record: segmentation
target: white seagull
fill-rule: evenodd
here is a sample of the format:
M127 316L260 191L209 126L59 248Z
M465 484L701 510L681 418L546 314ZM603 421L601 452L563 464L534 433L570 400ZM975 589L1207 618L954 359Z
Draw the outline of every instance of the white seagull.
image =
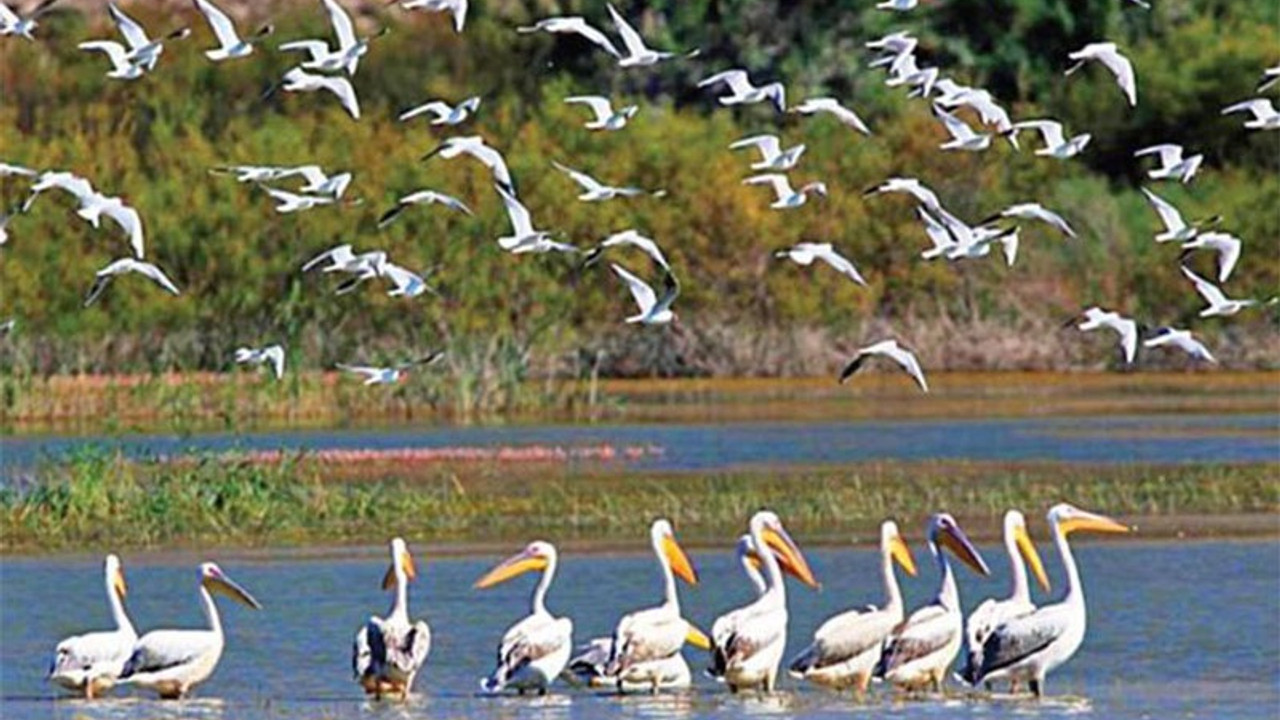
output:
M115 277L131 272L140 274L152 280L174 295L180 294L179 290L160 268L150 262L144 262L131 258L122 258L112 262L96 273L95 279L82 306L87 307L94 303Z
M301 271L305 273L327 261L329 264L321 268L323 273L344 272L361 274L372 270L372 266L385 261L386 253L379 251L369 252L358 255L353 252L351 244L342 244L327 250L312 258L302 266Z
M947 107L968 106L978 113L984 125L993 127L1008 140L1015 149L1019 149L1011 118L1006 110L996 102L993 96L986 90L966 88L955 93L939 97L935 101ZM946 87L945 80L940 80L936 85L941 88Z
M106 592L115 630L92 632L67 638L58 643L48 677L49 681L92 700L114 686L132 652L138 637L124 606L127 588L119 558L112 553L105 558L104 569Z
M22 166L0 162L0 177L4 177L18 175L28 177L33 177L37 175L37 171L33 169Z
M431 125L456 125L466 121L476 112L481 103L481 98L477 96L472 96L453 107L441 100L431 101L403 112L397 117L401 121L405 121L423 114L430 113L435 116L431 121Z
M270 25L264 25L249 41L240 38L232 21L224 12L208 0L194 0L196 7L206 18L220 45L219 47L205 51L206 57L215 62L248 56L252 53L254 42L271 34L274 28Z
M1256 89L1255 92L1262 93L1270 88L1280 81L1280 65L1278 65L1264 70L1263 77Z
M700 81L697 87L704 88L723 83L729 88L732 94L719 97L719 101L722 105L751 104L768 101L773 103L778 112L785 112L786 108L784 87L780 82L776 82L757 87L750 82L747 71L740 69L732 69L717 73Z
M751 164L751 170L762 170L786 171L795 167L807 147L803 144L799 144L782 151L779 137L770 133L746 137L729 144L729 149L734 150L751 147L755 148L760 152L762 159Z
M1243 126L1248 129L1269 130L1280 129L1280 115L1269 98L1255 98L1230 105L1222 110L1222 115L1245 111L1253 114L1253 119L1246 121Z
M871 131L856 113L851 109L839 103L835 98L827 97L818 97L807 99L799 105L793 107L788 111L804 115L812 115L818 113L829 113L842 123L866 135L870 135Z
M952 139L939 147L944 150L955 150L980 151L986 150L990 146L991 134L974 132L965 121L934 103L933 108L934 115L941 120Z
M570 168L555 161L552 161L553 166L567 175L585 191L577 197L582 201L604 201L619 197L632 197L645 194L645 190L634 187L620 187L605 185L586 173Z
M601 96L572 96L565 98L564 102L571 104L586 104L592 111L596 119L588 122L583 126L587 129L613 131L619 130L626 126L631 117L638 113L639 105L629 105L621 108L615 112L612 107L609 99Z
M924 393L929 391L927 381L914 353L900 345L895 339L889 339L861 348L850 362L845 365L839 377L839 382L842 384L848 381L863 365L867 359L874 355L882 355L891 359L901 366L916 382Z
M666 271L670 273L670 265L659 247L654 240L640 234L635 229L629 229L624 231L611 234L588 252L584 259L583 265L587 266L595 262L606 249L622 245L630 245L639 249L646 254Z
M1087 146L1091 139L1091 135L1087 133L1074 136L1069 140L1065 139L1062 124L1052 120L1033 120L1014 123L1010 129L1010 134L1015 135L1019 130L1028 129L1039 131L1045 146L1035 151L1035 155L1052 157L1058 159L1066 159L1077 155Z
M1076 233L1060 215L1045 208L1038 203L1030 202L1011 205L1000 212L985 219L978 225L985 225L1001 217L1041 221L1050 225L1069 238L1076 238Z
M835 251L830 243L819 243L801 242L792 247L776 251L774 255L779 258L788 258L800 265L807 266L813 263L815 259L821 260L857 284L863 286L868 285L851 261Z
M1143 186L1140 189L1152 207L1156 211L1165 227L1165 231L1154 236L1157 242L1180 241L1187 241L1198 235L1200 222L1191 225L1187 224L1178 209ZM1215 224L1221 219L1216 216L1201 222L1207 224Z
M917 215L923 223L927 234L932 243L932 247L923 251L921 257L928 260L949 255L958 244L944 225L923 207L919 206L917 210Z
M772 186L777 199L769 206L775 209L787 209L796 208L804 205L810 192L822 197L826 197L828 193L826 185L822 182L810 182L795 190L791 187L788 176L778 173L769 173L749 177L741 182L745 185L755 185L766 184Z
M146 70L153 70L163 49L163 44L166 40L183 38L190 34L189 28L183 27L171 32L160 40L151 40L139 23L123 13L114 2L108 2L108 11L114 23L128 45L126 55L127 62Z
M0 2L0 36L11 35L19 36L29 40L34 40L32 33L38 25L37 19L51 8L51 6L60 0L44 0L24 16L19 15L5 4Z
M289 70L284 76L282 89L287 92L311 92L324 90L334 94L340 101L344 109L350 114L352 118L358 120L361 115L358 99L353 86L347 78L313 74L309 73L302 69L296 67Z
M106 54L113 67L107 74L107 78L129 80L141 77L145 71L142 66L131 62L128 50L118 42L106 40L81 42L77 45L78 49L86 51L97 51Z
M894 192L910 194L927 209L933 212L941 211L941 204L936 194L916 178L909 178L891 177L881 184L864 191L864 196Z
M210 174L233 174L237 182L244 183L254 182L259 183L273 181L285 177L297 168L278 166L231 165L229 166L219 166L209 169Z
M517 197L501 185L495 185L502 199L512 227L511 235L502 236L497 239L500 247L515 254L530 252L546 252L558 248L552 246L560 244L550 240L551 232L535 229L528 209L521 203Z
M322 0L328 15L337 43L332 49L326 41L313 39L295 41L283 44L278 48L283 51L301 51L309 53L310 59L302 64L302 68L313 70L334 71L345 69L348 75L355 75L360 57L367 53L370 38L356 39L354 26L349 14L334 0Z
M421 204L440 204L468 215L474 215L469 207L455 197L431 190L419 190L398 199L396 205L382 214L378 222L378 227L384 227L391 222L403 212L411 206Z
M1171 345L1184 351L1194 359L1210 363L1217 364L1216 360L1207 348L1199 341L1193 338L1192 333L1188 330L1181 330L1168 327L1158 329L1156 334L1144 340L1143 347L1150 348Z
M1099 307L1090 307L1083 312L1084 321L1076 327L1082 331L1091 331L1103 328L1111 329L1119 335L1126 364L1132 364L1137 350L1138 326L1134 320L1121 316L1118 312L1106 311Z
M304 165L289 169L280 176L283 177L299 175L306 179L306 183L299 192L331 196L336 200L342 197L353 178L352 173L346 172L336 173L332 175L327 175L319 165Z
M1236 299L1228 298L1218 286L1202 278L1185 266L1181 266L1182 273L1193 282L1196 290L1209 305L1199 313L1199 317L1210 317L1214 316L1225 317L1234 315L1249 307L1259 305L1260 301L1256 299ZM1277 302L1277 298L1273 298L1265 303L1269 305Z
M136 257L140 259L144 257L144 231L141 218L135 208L125 205L119 197L109 197L95 193L82 201L82 205L77 211L78 215L91 223L95 228L99 227L101 216L105 215L119 226L129 238L130 244Z
M393 384L398 382L406 370L415 365L427 365L433 363L443 356L443 351L436 351L422 358L387 367L357 366L340 363L336 364L336 368L366 377L363 384L367 386L382 384Z
M1077 62L1064 73L1069 76L1081 68L1087 61L1094 60L1100 62L1114 75L1117 82L1127 98L1130 106L1136 106L1137 98L1136 80L1132 64L1128 59L1119 52L1116 45L1110 42L1090 43L1079 50L1069 54L1069 58Z
M864 46L870 49L882 51L894 56L904 53L913 51L918 46L918 40L908 31L897 31L864 43Z
M622 55L603 32L588 24L584 18L579 16L547 17L530 26L517 27L517 33L531 33L540 31L549 33L570 34L577 34L603 49L615 58L621 59Z
M399 5L400 9L411 10L417 9L429 12L451 12L455 31L459 33L463 32L469 5L469 0L400 0Z
M513 181L503 156L498 150L486 144L481 136L449 137L420 159L424 161L436 155L446 159L455 158L462 154L467 154L479 161L493 172L494 180L511 194L515 193Z
M885 0L876 4L876 9L904 12L911 10L918 6L919 0Z
M262 184L261 188L277 201L276 212L283 214L309 210L319 206L335 204L337 200L333 196L305 195L270 187Z
M1238 238L1226 233L1218 232L1208 232L1199 234L1182 245L1183 251L1182 256L1183 260L1195 250L1200 249L1212 250L1218 253L1218 281L1222 283L1226 282L1230 276L1240 256L1242 241Z
M285 356L283 347L279 343L260 348L241 347L236 349L234 358L236 363L243 364L269 364L277 381L282 378L284 370Z
M1134 153L1134 157L1141 157L1154 154L1158 154L1161 166L1148 171L1148 176L1153 179L1177 179L1186 184L1194 177L1201 165L1204 158L1203 154L1197 154L1183 159L1184 150L1182 146L1175 144L1160 144L1140 149Z
M662 61L673 58L677 55L672 52L654 51L646 46L643 39L639 34L617 11L611 3L605 3L617 31L622 39L627 53L619 58L619 67L631 67L650 66ZM685 53L686 57L692 57L698 54L698 49Z
M621 266L611 262L611 268L627 285L639 309L638 314L626 318L624 322L650 325L669 324L677 319L677 314L670 308L680 291L679 283L670 271L664 272L664 295L659 299L651 286Z
M52 189L59 189L72 195L82 206L98 193L88 180L73 173L64 171L44 171L37 176L30 189L30 194L21 207L21 212L25 213L29 211L35 201L44 191Z

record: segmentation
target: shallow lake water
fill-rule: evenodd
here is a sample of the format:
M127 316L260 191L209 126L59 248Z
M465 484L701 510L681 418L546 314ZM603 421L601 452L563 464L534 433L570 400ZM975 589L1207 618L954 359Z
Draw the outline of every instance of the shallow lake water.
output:
M66 635L104 626L108 621L98 558L7 558L0 566L0 718L214 718L260 720L283 718L603 718L877 717L907 718L1091 716L1111 720L1150 718L1276 718L1280 705L1280 543L1144 543L1138 542L1078 545L1090 615L1088 637L1075 658L1048 678L1046 701L975 698L954 685L946 698L900 699L878 686L866 702L810 688L786 677L773 697L733 696L701 676L687 693L621 697L559 686L547 698L477 697L477 680L490 670L493 650L504 629L526 612L532 577L480 592L470 587L499 557L419 558L420 579L411 589L411 613L431 622L435 644L408 705L366 703L350 675L350 646L355 629L369 614L385 612L389 598L378 589L386 563L383 549L340 559L302 559L284 554L222 561L223 569L250 589L266 607L259 612L221 601L229 643L215 674L189 701L159 702L119 689L115 699L92 702L63 699L43 679L54 644ZM620 614L655 602L660 592L655 561L645 554L566 556L548 602L552 611L573 617L576 641L608 633ZM791 617L788 656L801 649L823 618L850 606L881 601L877 556L865 549L821 548L808 553L824 589L789 586ZM156 627L198 626L203 622L196 597L195 557L125 555L130 611L141 632ZM692 552L703 583L681 589L685 615L707 629L718 614L748 600L747 584L728 552ZM988 580L959 572L965 608L1006 591L1007 562L1000 548L982 548L994 573ZM911 606L928 601L936 587L936 570L916 546L921 576L904 580L904 591ZM1052 581L1061 583L1061 571L1051 548L1042 546ZM706 662L705 654L686 649L695 672Z

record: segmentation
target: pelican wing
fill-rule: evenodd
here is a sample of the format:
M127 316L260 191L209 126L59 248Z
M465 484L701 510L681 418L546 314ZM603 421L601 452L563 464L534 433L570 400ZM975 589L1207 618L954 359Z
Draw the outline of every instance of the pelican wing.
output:
M627 668L642 662L665 659L679 652L688 633L688 623L665 605L628 614L621 619L614 634L612 656L612 662L616 663L620 673Z
M56 646L54 660L50 669L50 677L82 678L87 679L105 676L115 680L132 654L137 637L132 632L114 631L103 631L83 634L65 639Z
M792 661L790 670L801 673L844 663L882 645L899 621L890 612L872 607L861 610L854 610L837 615L824 622L815 633L813 642Z
M732 632L716 650L723 653L722 663L726 666L742 663L765 649L779 642L785 643L787 618L785 607L761 608L754 603L743 608L741 613L736 617Z
M950 613L940 605L933 604L923 607L912 614L903 624L898 632L888 641L882 657L879 674L884 674L911 662L928 656L942 649L954 639L954 630L950 622Z
M135 646L121 673L120 679L139 679L143 676L161 672L193 663L206 654L218 651L222 640L210 630L158 630L145 634Z
M518 673L525 666L558 651L572 644L572 622L566 618L554 618L545 614L528 616L511 627L505 634L497 650L497 666L493 677L502 682Z
M982 647L981 677L1015 663L1045 649L1066 633L1072 618L1064 604L1045 606L1030 614L1007 621L995 629L988 637Z

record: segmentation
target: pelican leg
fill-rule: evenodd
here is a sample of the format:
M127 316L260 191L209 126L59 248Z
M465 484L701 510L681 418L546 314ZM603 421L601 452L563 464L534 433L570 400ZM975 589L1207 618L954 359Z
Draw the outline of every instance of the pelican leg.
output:
M1042 679L1038 678L1032 678L1029 682L1029 688L1034 697L1038 699L1043 697Z
M855 683L854 685L856 693L861 697L865 697L871 678L870 673L861 673L855 676Z

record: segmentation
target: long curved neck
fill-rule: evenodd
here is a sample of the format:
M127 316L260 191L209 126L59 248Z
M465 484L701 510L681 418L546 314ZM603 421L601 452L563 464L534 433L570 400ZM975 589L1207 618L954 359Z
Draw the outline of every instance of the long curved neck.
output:
M118 630L127 632L136 636L136 632L125 610L122 599L116 590L112 576L108 574L106 582L106 591L112 616Z
M554 555L549 558L547 567L543 571L541 577L533 592L531 599L531 613L536 615L547 614L545 603L545 598L554 577L556 571L558 559Z
M393 619L408 621L408 601L407 597L408 585L408 578L398 558L395 561L395 574L396 580L395 597L387 619Z
M763 529L755 526L752 530L753 540L759 551L765 570L764 575L767 585L766 589L760 596L761 600L767 600L776 604L785 604L785 583L782 576L780 567L774 554L764 540L763 535Z
M1004 539L1010 562L1011 573L1010 600L1023 601L1029 601L1030 594L1027 571L1013 532L1006 532Z
M904 611L904 603L894 569L892 556L889 549L886 545L882 550L882 568L883 580L886 597L885 609L896 616L901 617Z
M678 613L679 605L675 577L669 561L662 549L661 538L654 538L653 547L661 568L664 579L664 605L675 608Z
M202 609L210 626L210 630L220 637L222 636L222 627L220 621L220 617L215 603L209 591L202 582L200 589L200 593L202 605Z
M765 579L744 554L739 558L744 572L755 589L757 598L762 595L767 591L768 586Z
M936 601L947 609L957 611L959 610L959 603L958 590L953 572L945 553L936 543L934 539L930 538L929 546L936 559L941 577L941 581Z
M1069 544L1066 534L1061 531L1056 521L1053 526L1055 543L1065 568L1067 576L1067 586L1064 602L1070 604L1078 604L1083 607L1084 603L1083 590L1079 578L1077 565Z

